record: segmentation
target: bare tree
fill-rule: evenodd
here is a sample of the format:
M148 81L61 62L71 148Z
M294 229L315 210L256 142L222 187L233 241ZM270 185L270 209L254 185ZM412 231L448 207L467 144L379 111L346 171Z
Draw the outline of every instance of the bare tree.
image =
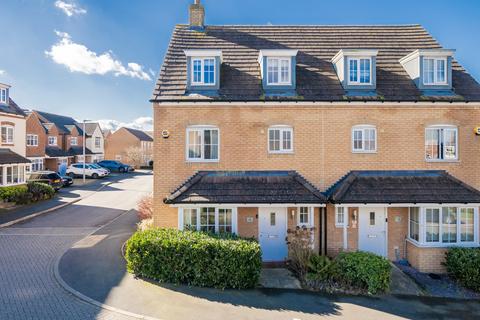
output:
M128 160L131 165L137 168L141 166L143 164L144 160L144 154L142 148L133 146L128 148L125 152Z

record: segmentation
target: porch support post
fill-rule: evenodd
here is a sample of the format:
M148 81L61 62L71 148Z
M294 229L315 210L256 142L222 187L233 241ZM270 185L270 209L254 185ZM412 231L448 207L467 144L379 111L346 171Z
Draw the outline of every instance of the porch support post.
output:
M347 251L348 249L348 230L347 230L349 215L349 209L348 207L344 207L344 211L343 228L343 247L344 251Z

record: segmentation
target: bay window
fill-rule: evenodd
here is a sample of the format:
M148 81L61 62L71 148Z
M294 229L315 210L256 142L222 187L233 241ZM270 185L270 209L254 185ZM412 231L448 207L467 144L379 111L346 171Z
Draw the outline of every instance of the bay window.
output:
M195 208L179 208L179 229L182 230L198 231L214 233L236 233L236 209L232 208L204 207L199 207Z
M478 243L478 234L477 236L478 224L478 209L473 207L439 206L437 207L414 207L410 208L409 219L409 239L422 245L427 246L445 246Z
M453 126L433 126L426 128L425 134L425 157L427 161L439 161L458 160L458 129Z
M216 162L219 160L219 129L214 127L193 127L187 128L187 139L186 144L187 146L186 157L188 161L193 161Z

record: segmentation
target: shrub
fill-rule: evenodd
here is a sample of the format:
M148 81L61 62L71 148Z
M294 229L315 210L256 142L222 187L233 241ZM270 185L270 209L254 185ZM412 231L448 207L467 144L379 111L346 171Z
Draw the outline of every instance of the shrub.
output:
M17 186L12 186L4 187L0 188L0 198L5 202L13 202L17 203L24 202L27 197L28 199L28 187L25 185L19 185Z
M340 253L336 260L337 268L336 276L338 280L354 287L366 289L371 294L388 290L390 282L390 278L391 266L388 260L384 258L371 253L363 252L350 252L348 253Z
M54 196L55 192L54 188L49 185L44 183L34 182L29 182L28 185L28 190L32 197L32 201L37 201L51 198Z
M317 254L312 254L309 260L308 267L307 279L308 278L312 280L323 281L333 278L335 273L336 263L326 256L322 256Z
M138 205L137 203L138 209L137 214L140 220L151 219L153 216L153 197L151 194L143 197L139 200Z
M257 285L261 269L261 252L259 244L253 240L241 239L235 236L215 235L190 231L180 231L172 229L152 229L143 231L138 231L127 241L126 250L127 270L136 275L162 282L179 283L197 286L222 288L251 288Z
M310 258L314 253L312 247L313 249L313 243L311 233L313 232L313 228L302 228L298 227L293 230L288 230L288 263L290 268L300 279L304 279L308 271L308 267Z
M460 282L465 287L476 291L480 291L480 248L451 248L446 253L446 259L445 264L448 274Z

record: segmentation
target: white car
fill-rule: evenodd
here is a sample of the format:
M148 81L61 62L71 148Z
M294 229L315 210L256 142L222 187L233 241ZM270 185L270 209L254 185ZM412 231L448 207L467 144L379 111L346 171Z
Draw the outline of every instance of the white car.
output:
M108 176L109 175L109 171L95 164L87 163L85 165L85 175L88 177L96 179L102 177ZM84 164L82 163L77 163L69 166L66 171L66 174L71 177L82 176L84 171Z

